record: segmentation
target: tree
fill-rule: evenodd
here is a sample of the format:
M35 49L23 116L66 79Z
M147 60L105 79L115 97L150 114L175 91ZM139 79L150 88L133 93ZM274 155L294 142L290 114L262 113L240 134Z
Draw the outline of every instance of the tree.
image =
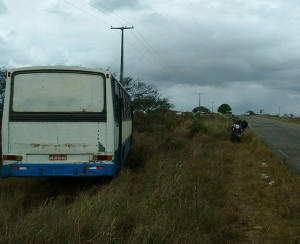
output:
M155 111L166 111L170 109L175 106L168 100L170 99L166 98L162 98L158 90L154 85L150 85L146 84L139 79L134 79L130 77L124 77L123 80L122 84L126 90L130 95L132 99L132 104L134 108L135 111L143 113L147 113Z
M252 110L248 110L250 111L246 111L251 115L255 115L255 114Z
M223 104L219 106L218 111L219 112L223 114L227 113L231 113L231 109L232 110L230 106L227 104Z
M208 108L201 106L200 107L196 107L191 111L194 113L198 112L203 113L210 113L210 110Z
M6 82L7 70L5 67L1 67L3 68L0 68L0 106L2 107L3 105L5 93Z

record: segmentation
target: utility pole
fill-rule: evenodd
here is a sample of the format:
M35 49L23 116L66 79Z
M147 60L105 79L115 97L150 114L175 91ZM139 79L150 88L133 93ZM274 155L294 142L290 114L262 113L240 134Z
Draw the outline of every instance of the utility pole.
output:
M120 76L120 83L122 83L123 79L124 62L124 43L123 45L124 39L124 30L127 29L131 29L135 28L133 26L129 27L125 26L126 27L112 27L111 25L111 29L120 29L122 34L121 37L121 59Z
M199 96L199 110L200 112L201 100L201 95L203 95L203 93L197 93Z

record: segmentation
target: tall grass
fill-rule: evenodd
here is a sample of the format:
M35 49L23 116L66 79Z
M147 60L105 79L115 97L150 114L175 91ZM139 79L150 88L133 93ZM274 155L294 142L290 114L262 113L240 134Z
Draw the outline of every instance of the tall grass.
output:
M135 118L134 142L125 168L116 179L0 179L0 243L245 243L274 243L275 239L282 243L290 243L299 237L299 184L295 177L255 135L248 131L241 143L234 144L229 142L229 132L230 120L226 117L215 116L197 118L161 116ZM260 178L262 170L277 182L272 186ZM263 159L270 165L263 169L259 166Z

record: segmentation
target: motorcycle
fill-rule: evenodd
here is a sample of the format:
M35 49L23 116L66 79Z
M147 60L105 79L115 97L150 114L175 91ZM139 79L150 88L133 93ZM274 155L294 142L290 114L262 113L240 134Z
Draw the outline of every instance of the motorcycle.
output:
M234 120L233 118L234 123L231 126L231 135L230 140L234 143L240 140L245 130L248 126L248 122L245 120Z

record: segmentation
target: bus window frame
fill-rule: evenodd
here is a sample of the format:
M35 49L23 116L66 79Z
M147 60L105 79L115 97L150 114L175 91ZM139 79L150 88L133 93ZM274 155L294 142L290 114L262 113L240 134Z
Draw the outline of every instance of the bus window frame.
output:
M118 98L122 98L123 102L122 113L122 121L130 120L132 119L131 108L131 100L130 96L122 85L113 77L112 78L112 82L111 82L113 94L113 105L114 113L115 117L114 117L116 122L118 121L117 117L118 105ZM129 108L130 106L130 110Z
M106 77L104 73L98 72L87 71L77 70L68 70L46 69L42 69L40 70L30 70L16 71L12 73L11 78L11 89L9 111L9 121L15 122L22 121L28 121L35 122L33 121L56 122L107 122L107 112ZM37 73L52 73L50 72L57 73L69 73L95 75L101 76L103 78L103 82L104 104L102 112L17 112L13 111L14 79L15 76L20 74Z

